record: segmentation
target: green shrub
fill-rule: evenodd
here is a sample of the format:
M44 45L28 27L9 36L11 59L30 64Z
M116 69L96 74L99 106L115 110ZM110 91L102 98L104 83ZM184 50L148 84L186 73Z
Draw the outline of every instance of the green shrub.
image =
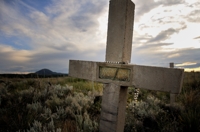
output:
M66 131L75 132L86 132L91 131L93 132L98 131L98 123L100 118L101 104L102 84L92 82L80 79L65 77L63 78L29 79L25 80L14 79L14 81L9 80L5 81L0 80L0 131L4 131L33 132L37 131L68 132ZM199 74L194 74L193 79L189 78L184 83L182 91L178 96L177 101L174 105L170 106L169 103L169 93L160 92L140 89L137 101L135 99L135 88L129 87L129 91L127 104L126 117L125 132L158 132L156 131L165 132L174 131L172 132L200 131L200 103L199 80L197 80Z
M70 131L97 131L98 124L96 120L91 120L91 118L96 119L89 115L87 111L93 104L93 96L89 96L82 94L84 93L79 93L75 92L72 86L64 85L65 86L57 85L46 85L46 87L35 88L31 86L25 85L21 85L20 81L8 86L1 85L0 94L0 114L2 115L0 119L0 125L1 123L0 131L18 131L41 132L46 131L48 132L53 131L51 132ZM21 86L21 88L18 87Z

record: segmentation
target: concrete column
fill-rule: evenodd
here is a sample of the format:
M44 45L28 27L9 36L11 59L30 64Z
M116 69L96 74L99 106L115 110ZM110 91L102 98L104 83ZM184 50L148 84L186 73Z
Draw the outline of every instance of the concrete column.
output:
M107 38L106 57L106 61L110 61L121 62L130 63L131 57L132 44L133 28L134 14L135 4L130 0L112 0L110 1L109 14L108 25Z
M110 0L109 11L108 27L107 36L106 59L106 61L129 63L130 63L131 57L132 41L133 31L134 11L135 7L134 3L130 0ZM109 83L111 84L104 84L104 90L102 100L102 106L101 113L100 126L99 128L100 132L124 132L125 115L127 92L128 87L123 87L115 84Z
M170 104L171 106L175 103L177 94L170 93ZM169 64L170 68L174 68L174 63L172 62L170 63Z
M127 98L127 87L122 87L117 85L113 83L109 83L111 84L104 84L104 88L102 102L102 106L100 124L100 132L123 132L124 130L125 120L125 113Z

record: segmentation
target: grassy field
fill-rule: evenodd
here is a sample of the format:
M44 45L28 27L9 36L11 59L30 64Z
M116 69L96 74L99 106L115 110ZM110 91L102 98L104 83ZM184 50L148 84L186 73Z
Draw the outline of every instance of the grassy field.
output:
M4 132L5 131L11 132L15 131L22 132L26 131L29 132L81 132L94 132L98 131L99 120L101 108L101 97L103 89L103 85L98 83L88 81L81 79L66 77L58 77L56 78L29 78L25 79L15 78L0 78L0 131ZM191 72L189 73L185 73L184 81L182 91L177 97L176 103L172 106L169 105L169 93L158 92L140 89L137 101L134 98L135 87L129 87L127 104L126 117L125 132L170 132L187 132L189 131L196 132L200 131L200 79L200 72Z

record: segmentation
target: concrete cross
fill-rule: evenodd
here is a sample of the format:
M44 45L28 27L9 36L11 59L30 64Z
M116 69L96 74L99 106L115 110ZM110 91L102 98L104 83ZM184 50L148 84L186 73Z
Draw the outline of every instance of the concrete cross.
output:
M127 92L128 86L134 86L138 88L145 89L160 91L169 92L175 94L180 92L182 83L184 70L182 69L169 68L155 67L135 65L129 64L131 59L132 40L133 32L134 11L135 7L134 3L130 0L110 0L109 11L108 27L107 38L106 57L106 61L104 62L83 61L77 60L70 60L69 65L69 76L80 78L103 83L104 87L101 107L101 114L99 132L123 132L124 128L125 120L125 113L127 98Z

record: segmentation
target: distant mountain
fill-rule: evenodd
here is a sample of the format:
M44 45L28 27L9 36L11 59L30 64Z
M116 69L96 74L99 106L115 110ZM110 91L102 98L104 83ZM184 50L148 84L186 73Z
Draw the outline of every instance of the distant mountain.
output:
M54 72L48 69L42 69L36 72L35 73L35 74L40 75L46 76L57 75L67 75L63 73L60 73Z
M48 69L42 69L36 72L35 73L39 75L54 75L55 73Z
M12 78L36 78L40 77L38 78L51 77L64 77L69 75L65 73L60 73L54 72L48 69L42 69L34 73L22 74L8 74L10 73L6 74L0 74L0 79L1 77Z

